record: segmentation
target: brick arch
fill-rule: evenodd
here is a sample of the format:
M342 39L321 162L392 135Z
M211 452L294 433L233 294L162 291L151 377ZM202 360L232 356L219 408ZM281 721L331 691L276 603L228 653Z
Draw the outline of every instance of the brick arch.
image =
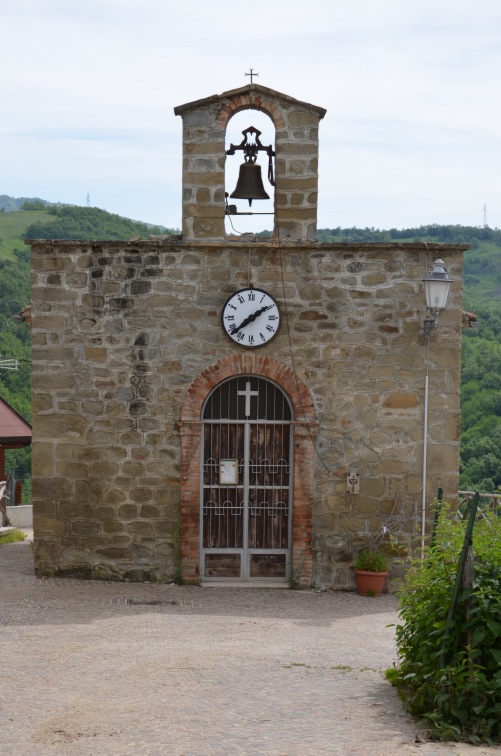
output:
M275 359L253 354L240 354L224 358L204 369L193 382L186 394L182 405L180 422L181 446L181 566L183 578L188 582L199 583L200 513L200 458L202 422L201 417L202 407L209 393L225 379L244 374L251 374L269 379L276 383L290 399L293 410L294 442L294 490L292 536L292 567L294 579L306 586L310 584L312 572L312 528L315 456L314 439L317 429L313 400L308 389L291 368Z
M316 420L313 400L307 387L294 371L283 363L273 358L251 354L236 355L224 358L204 369L195 380L187 391L181 410L181 422L200 421L202 405L208 394L220 383L227 378L243 374L251 374L269 379L277 383L290 399L292 404L295 419L310 424L315 424Z
M277 103L270 99L257 94L241 95L229 98L222 106L218 114L216 119L219 126L226 128L229 121L236 113L246 109L252 109L261 111L270 117L276 129L281 129L285 128L286 124L285 118L282 110Z

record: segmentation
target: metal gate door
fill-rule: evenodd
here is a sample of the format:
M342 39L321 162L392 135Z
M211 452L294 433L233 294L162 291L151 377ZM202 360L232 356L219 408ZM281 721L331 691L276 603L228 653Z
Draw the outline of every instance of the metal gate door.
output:
M221 383L211 394L206 402L203 413L202 476L201 493L201 577L205 580L230 579L287 581L290 573L291 510L292 503L291 438L292 429L290 404L282 391L270 381L252 376L240 376Z

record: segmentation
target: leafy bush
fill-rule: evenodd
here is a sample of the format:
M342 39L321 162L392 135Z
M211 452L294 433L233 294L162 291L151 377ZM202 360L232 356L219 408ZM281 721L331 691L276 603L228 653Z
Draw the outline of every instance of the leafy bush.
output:
M424 561L415 564L407 573L405 584L399 594L401 623L395 628L400 662L396 668L388 671L387 677L397 687L408 710L426 720L432 738L462 740L474 743L487 742L501 742L501 518L491 511L475 524L473 538L475 577L472 588L462 590L449 635L445 637L446 620L451 600L465 528L465 521L454 521L446 506L437 525L435 544Z
M387 568L387 559L385 555L380 552L368 549L362 551L359 553L355 562L355 569L366 571L379 572L386 572Z

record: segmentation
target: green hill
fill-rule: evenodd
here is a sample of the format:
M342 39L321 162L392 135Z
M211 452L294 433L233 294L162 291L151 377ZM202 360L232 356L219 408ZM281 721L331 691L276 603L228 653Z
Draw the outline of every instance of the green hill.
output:
M479 318L479 329L466 329L463 339L461 482L463 488L492 491L501 484L501 291L501 230L486 228L432 225L408 229L319 229L318 241L362 242L367 241L423 241L459 243L471 243L472 249L465 254L464 277L464 308L476 313ZM0 369L0 394L29 421L31 416L30 331L25 325L17 325L10 318L30 301L29 277L30 273L29 249L24 243L25 238L110 240L114 239L147 238L151 234L176 233L180 232L127 219L96 208L50 205L39 199L12 198L0 194L0 357L9 358L16 357L22 360L18 373ZM26 483L27 497L30 490L30 450L7 453L7 462ZM24 203L27 209L18 210Z
M52 217L47 211L19 211L17 212L0 212L0 259L6 259L15 260L14 250L24 248L23 238L26 230L29 225L40 222L44 223L50 221Z
M44 209L44 207L52 203L38 198L25 198L27 197L16 198L6 195L0 195L0 212L11 212L21 210L26 203L37 206L37 209Z
M501 311L501 246L490 241L479 242L477 247L471 249L465 256L464 279L465 303L469 307L483 310L487 308L494 311Z
M148 238L150 234L177 233L162 226L155 226L121 217L97 208L69 206L54 206L48 209L49 219L47 220L45 211L41 212L42 217L36 219L25 227L24 238L104 240L121 240L135 237Z

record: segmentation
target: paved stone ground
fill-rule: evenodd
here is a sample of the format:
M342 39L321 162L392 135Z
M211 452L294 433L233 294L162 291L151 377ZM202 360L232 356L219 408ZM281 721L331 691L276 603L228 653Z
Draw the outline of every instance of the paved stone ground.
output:
M392 629L386 626L396 620L394 597L374 599L345 594L233 588L209 588L33 578L30 544L25 542L0 546L0 618L1 632L0 713L0 754L20 756L101 756L215 756L219 754L264 754L274 756L302 756L306 754L391 756L460 754L466 756L501 753L501 749L476 748L460 744L416 743L416 726L402 710L397 695L381 674L395 659Z

